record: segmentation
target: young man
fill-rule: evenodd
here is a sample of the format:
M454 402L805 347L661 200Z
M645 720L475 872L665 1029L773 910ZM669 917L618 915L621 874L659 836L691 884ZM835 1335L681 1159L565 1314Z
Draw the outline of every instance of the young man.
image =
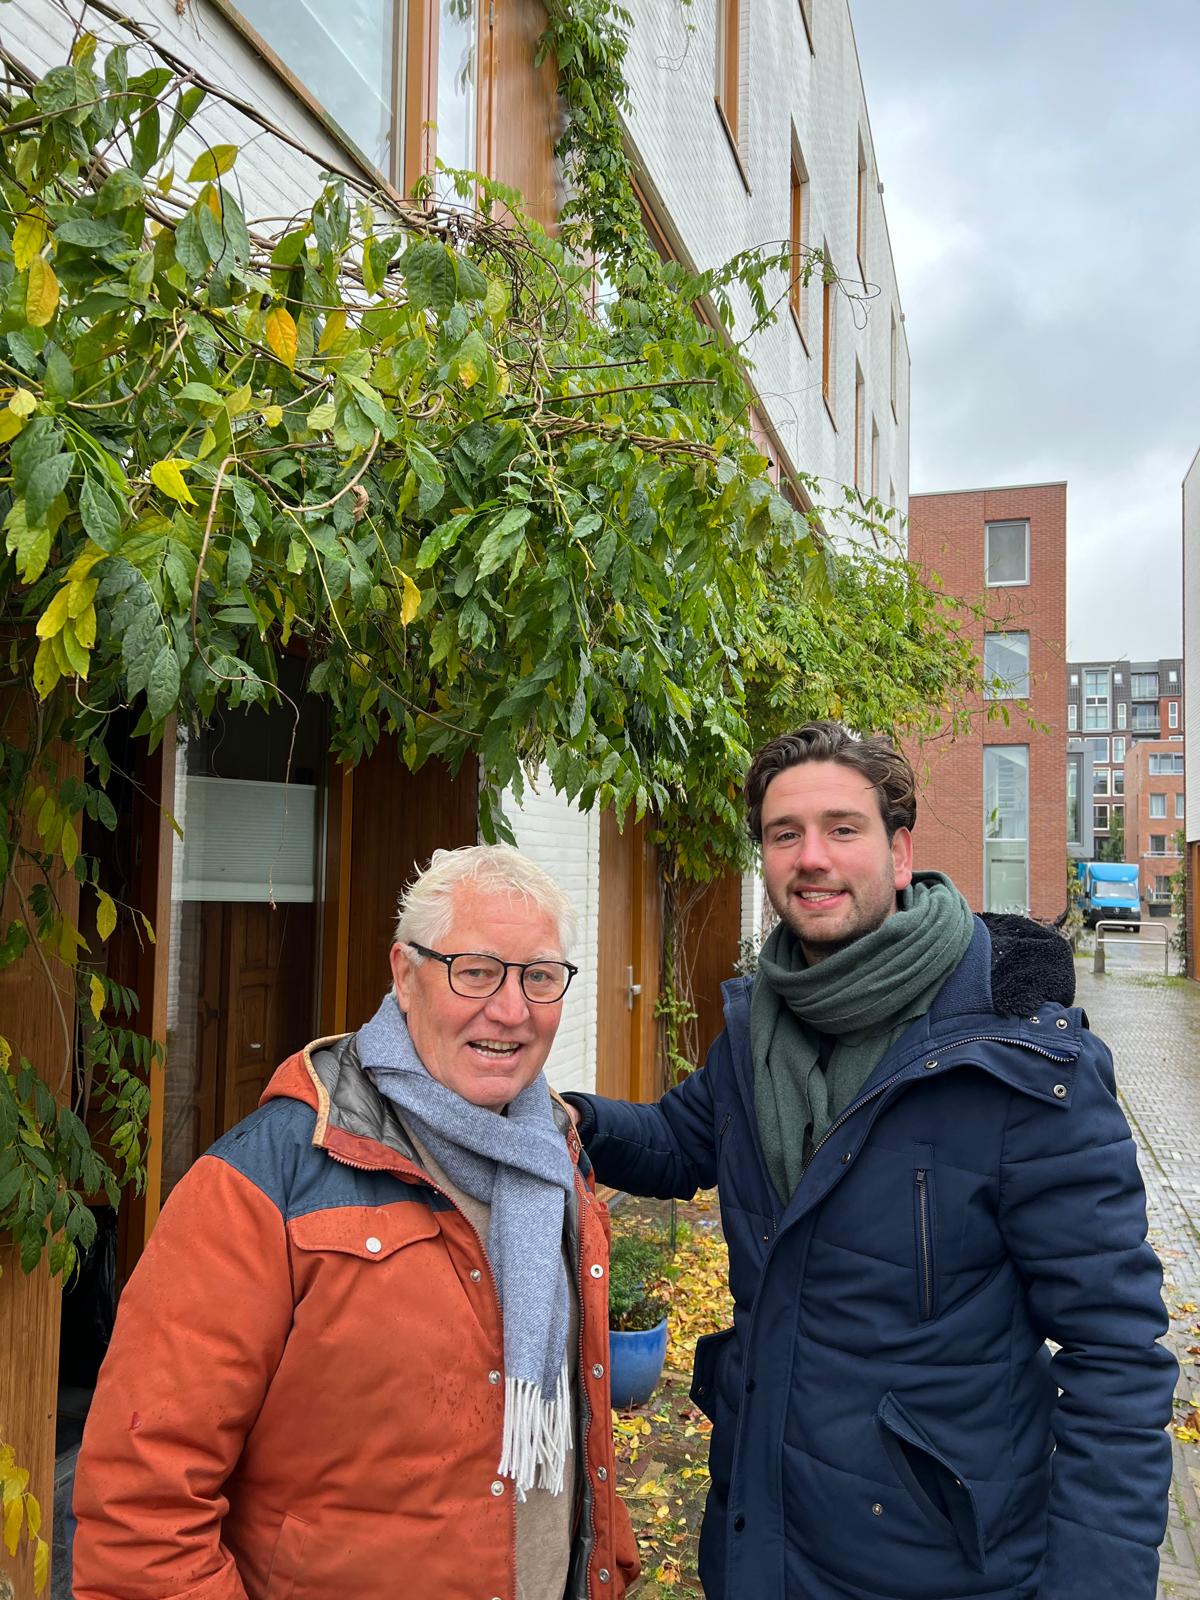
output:
M708 1600L1153 1600L1171 1471L1168 1435L1176 1362L1156 1341L1166 1326L1133 1143L1115 1096L1111 1055L1072 1005L1074 968L1065 942L1023 918L976 919L946 876L912 872L913 772L886 739L855 739L835 723L812 723L765 746L746 779L750 832L761 843L764 884L781 921L763 947L756 976L726 985L726 1027L703 1068L653 1107L571 1096L599 1180L639 1194L685 1197L717 1182L729 1252L735 1324L697 1347L693 1396L713 1422L710 1493L701 1540L700 1574Z

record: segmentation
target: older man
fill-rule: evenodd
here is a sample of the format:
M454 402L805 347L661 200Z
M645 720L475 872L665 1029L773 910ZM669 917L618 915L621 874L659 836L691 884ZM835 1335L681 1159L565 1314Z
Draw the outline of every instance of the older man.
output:
M314 1043L279 1067L258 1110L218 1142L175 1189L124 1297L81 1447L76 1484L75 1596L80 1600L393 1600L397 1594L494 1600L585 1600L622 1594L638 1568L625 1512L615 1497L607 1370L607 1246L603 1212L569 1118L542 1075L571 977L572 907L546 874L511 848L441 850L405 893L390 958L394 984L374 1019L356 1033Z

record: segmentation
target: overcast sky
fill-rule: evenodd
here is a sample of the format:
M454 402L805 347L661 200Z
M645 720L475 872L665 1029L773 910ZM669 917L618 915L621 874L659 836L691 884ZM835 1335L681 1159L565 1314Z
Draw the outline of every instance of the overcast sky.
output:
M915 492L1064 479L1068 482L1068 653L1073 659L1175 655L1181 650L1180 483L1200 441L1200 0L850 0L912 360L912 488Z

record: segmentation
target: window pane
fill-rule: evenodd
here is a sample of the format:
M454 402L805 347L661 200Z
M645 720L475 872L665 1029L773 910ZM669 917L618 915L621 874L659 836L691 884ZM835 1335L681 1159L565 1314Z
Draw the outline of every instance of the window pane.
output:
M1078 757L1069 757L1067 767L1067 836L1069 843L1081 843L1081 811L1079 798L1080 776L1080 761Z
M1077 730L1078 716L1078 708L1076 704L1070 703L1067 708L1068 722L1068 729L1072 731Z
M1107 796L1109 792L1109 771L1105 768L1093 770L1093 796Z
M1151 834L1149 837L1149 854L1154 855L1166 855L1166 834L1158 835Z
M1122 737L1114 737L1112 743L1112 759L1114 763L1123 763L1125 759L1126 743L1126 739Z
M1109 758L1109 746L1107 738L1090 738L1083 741L1094 762L1107 762Z
M1127 725L1127 719L1128 707L1126 702L1120 700L1116 707L1116 720L1118 728L1125 728Z
M1149 815L1153 818L1166 817L1166 793L1151 793L1149 797Z
M992 586L1006 584L1025 584L1028 580L1028 522L1015 522L987 523L986 532L986 583Z
M1021 746L988 746L984 751L985 900L988 911L1026 911L1028 907L1028 748Z
M395 179L400 176L401 152L391 150L393 94L393 20L398 9L393 0L235 0L236 8L315 97L328 114L378 169Z
M1182 820L1185 815L1185 799L1183 793L1177 793L1175 797L1175 819Z
M1025 633L997 633L986 635L984 651L985 699L1028 698L1029 635Z
M436 143L438 160L451 167L470 170L476 169L475 133L477 40L475 0L441 0L439 17L437 130ZM454 198L453 186L443 178L438 179L438 193L444 199Z
M1158 672L1151 673L1132 673L1131 678L1131 695L1133 699L1157 699L1159 692Z

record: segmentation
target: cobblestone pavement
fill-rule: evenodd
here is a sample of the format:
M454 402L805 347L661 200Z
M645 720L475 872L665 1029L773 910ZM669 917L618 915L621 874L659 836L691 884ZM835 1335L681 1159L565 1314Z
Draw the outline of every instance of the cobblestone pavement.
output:
M1164 1294L1171 1317L1169 1343L1181 1361L1176 1420L1181 1422L1200 1400L1200 1358L1188 1352L1200 1348L1200 1216L1200 985L1183 980L1142 977L1114 972L1097 978L1079 961L1077 1002L1086 1009L1092 1027L1114 1051L1119 1092L1139 1146L1141 1169L1147 1192L1150 1237L1164 1264ZM1163 1600L1200 1600L1200 1445L1174 1440L1173 1488L1167 1535L1162 1546L1159 1593Z

